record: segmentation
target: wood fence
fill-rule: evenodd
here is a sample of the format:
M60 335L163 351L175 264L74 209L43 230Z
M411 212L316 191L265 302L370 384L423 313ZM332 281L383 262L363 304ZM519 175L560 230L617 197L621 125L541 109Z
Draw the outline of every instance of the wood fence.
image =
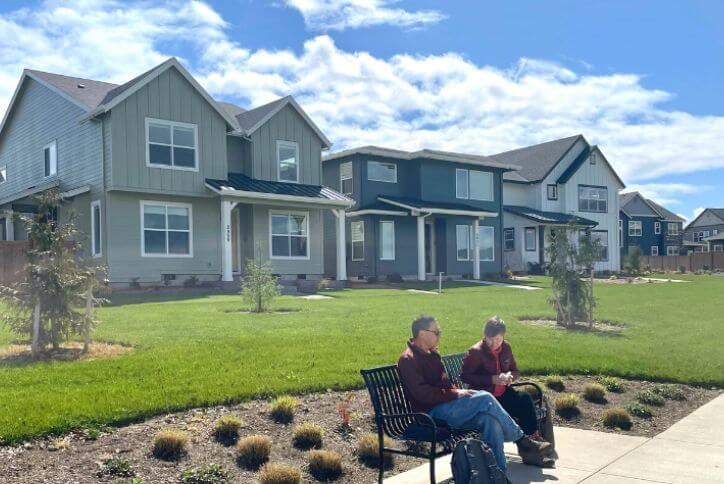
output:
M26 260L28 245L28 241L0 241L0 284L8 284L19 281L24 276L23 271Z
M724 252L708 252L706 253L693 253L688 255L672 256L641 256L640 263L641 268L650 267L652 271L678 271L682 267L688 272L692 272L702 270L711 270L724 271Z

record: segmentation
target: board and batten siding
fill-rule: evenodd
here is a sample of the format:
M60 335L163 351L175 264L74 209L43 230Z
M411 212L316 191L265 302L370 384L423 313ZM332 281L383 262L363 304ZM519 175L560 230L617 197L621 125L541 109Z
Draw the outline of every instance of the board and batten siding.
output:
M251 135L252 145L252 164L250 177L265 180L278 181L277 168L277 140L294 142L298 143L299 163L299 183L315 185L321 185L321 157L322 141L292 106L287 105L277 113Z
M544 179L540 184L536 184L537 189L535 195L535 201L536 205L532 207L543 211L561 212L565 213L571 210L568 198L568 193L564 190L562 186L558 186L558 200L548 200L547 193L547 184L555 184L560 177L578 157L587 146L585 140L579 139L574 145ZM576 194L574 210L577 210L577 192ZM607 180L606 187L611 182Z
M193 87L175 68L170 68L141 88L111 110L111 179L107 189L131 190L165 194L188 195L209 195L204 184L206 178L224 179L227 175L227 124L222 117ZM198 134L198 172L146 166L146 144L145 121L146 117L164 120L196 124Z

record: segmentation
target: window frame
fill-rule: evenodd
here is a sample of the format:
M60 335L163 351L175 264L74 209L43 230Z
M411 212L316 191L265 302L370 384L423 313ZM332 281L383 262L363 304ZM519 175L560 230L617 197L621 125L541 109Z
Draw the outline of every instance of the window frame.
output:
M712 252L724 252L724 244L720 243L715 243L717 244L712 244Z
M167 120L149 117L145 117L145 141L146 167L152 168L168 169L182 171L199 172L199 153L198 124ZM193 130L194 142L194 167L186 167L174 165L174 147L173 130L174 126ZM150 157L150 146L152 143L156 145L167 146L171 148L170 152L171 156L170 161L171 165L165 165L151 162ZM170 129L170 144L154 142L151 142L149 132L150 124L167 125ZM178 147L188 149L188 146L179 145Z
M547 184L546 190L547 192L547 200L558 200L558 188L557 184ZM553 189L553 195L551 195L551 189Z
M102 257L102 243L103 237L102 233L103 225L103 217L101 204L101 200L95 200L90 203L91 233L91 254L93 258L97 258ZM98 227L96 227L95 212L96 208L98 211ZM96 243L96 228L98 229L98 240Z
M605 251L605 258L599 258L595 259L595 262L608 262L610 257L609 250L609 241L608 236L609 230L581 230L579 234L580 237L590 237L593 233L604 234L603 240L607 241L605 245L601 244L601 246Z
M468 190L469 200L484 201L494 201L494 177L493 173L487 171L479 170L473 170L467 169L468 173L467 177L468 181ZM472 183L473 173L480 175L486 176L489 181L489 198L478 198L472 196ZM457 186L457 180L456 182L456 188Z
M48 178L57 175L58 165L57 140L54 140L49 143L43 147L43 156L44 178ZM49 149L49 158L48 167L46 172L45 159L45 151Z
M659 246L657 245L652 245L650 249L651 256L659 256Z
M171 202L155 200L140 200L140 223L141 235L140 239L141 251L141 256L145 258L193 258L193 208L191 203ZM188 230L182 230L172 229L173 232L189 232L189 254L170 254L168 251L168 234L166 237L166 254L146 253L145 244L145 232L144 207L149 206L164 206L166 211L166 228L162 230L160 229L147 229L154 231L162 231L168 233L168 207L184 208L188 208L189 226Z
M667 222L667 235L674 236L678 236L680 233L679 226L678 222Z
M654 224L654 234L657 235L661 234L661 222L659 221L655 221Z
M503 229L503 248L505 252L510 252L515 251L515 227L509 227ZM509 249L507 246L508 241L512 243L512 245ZM511 238L509 239L505 238L510 234Z
M370 181L384 183L391 183L396 184L398 181L398 172L397 163L393 162L389 162L376 160L367 160L367 180ZM371 178L371 174L370 167L372 164L381 165L391 165L394 169L394 180L384 180L375 178Z
M595 152L591 152L589 157L589 161L591 165L596 165L597 161L596 153Z
M479 260L481 262L495 262L495 227L490 225L478 225L477 244L472 244L476 246L474 250L478 250ZM480 252L482 248L479 243L483 239L480 235L481 230L488 230L493 233L491 237L492 243L492 258L483 258Z
M340 183L339 182L340 193L346 196L350 196L353 195L354 189L354 181L353 166L352 161L349 161L340 163L339 177ZM348 193L344 189L344 181L348 180L351 182L351 189ZM349 176L347 177L343 176L343 166L347 166L345 165L349 166Z
M310 242L311 240L309 211L277 210L269 210L268 218L269 254L269 259L280 260L310 260ZM305 236L307 240L306 247L306 256L273 256L273 235L272 217L275 215L285 215L288 217L292 215L301 215L305 216ZM290 241L292 237L302 237L289 234L286 234ZM278 236L282 236L284 234L275 234Z
M277 177L277 181L288 183L299 183L300 173L300 168L299 147L298 143L294 141L282 140L276 140L276 155ZM284 147L289 148L294 148L295 152L295 179L291 180L281 179L281 168L280 149Z
M643 235L643 228L642 221L630 220L628 223L628 236L631 237L642 237ZM635 233L635 227L638 226L638 234ZM632 228L634 231L634 233L632 233Z
M0 215L0 241L7 241L8 237L8 216L4 215Z
M469 170L465 169L457 168L455 170L455 183L456 199L469 199ZM458 175L462 173L465 175L465 195L462 197L459 191L458 179Z
M365 222L362 220L355 220L350 222L350 241L351 261L365 261ZM361 240L354 240L354 232L353 228L354 224L361 224L361 232L360 232L362 236ZM362 258L355 258L354 254L354 244L361 242L362 246Z
M623 221L622 219L618 219L618 236L619 248L623 248L624 247L623 228Z
M578 211L582 212L593 213L608 213L609 202L608 199L608 187L604 186L600 186L583 184L579 184L577 193ZM600 201L602 200L605 201L605 210L594 210L590 209L590 201L595 199L590 198L582 199L581 196L582 189L593 189L600 190L605 192L605 198L601 199L601 198L595 200ZM582 202L584 199L587 203L587 207L583 209Z
M680 255L680 251L678 246L666 246L667 254L667 256L678 256ZM672 249L674 250L669 250Z
M461 224L456 224L455 228L456 238L456 260L462 262L466 261L470 261L471 241L471 225ZM459 234L459 228L465 228L466 233L464 237L466 245L466 255L465 259L460 257L460 252L461 248L459 244L461 240Z
M7 165L2 165L4 166L0 166L0 175L2 178L2 180L0 180L0 185L2 185L6 183L7 181Z
M395 224L393 220L380 220L379 224L380 242L380 251L379 259L382 261L394 261L396 258L396 242ZM383 233L384 235L383 226L386 224L390 224L392 228L392 253L391 257L385 257L383 253L383 249L384 245L383 240Z
M538 243L537 238L538 240L537 227L524 227L524 250L527 252L535 252L538 250L537 245ZM533 248L529 248L527 235L529 232L533 232Z

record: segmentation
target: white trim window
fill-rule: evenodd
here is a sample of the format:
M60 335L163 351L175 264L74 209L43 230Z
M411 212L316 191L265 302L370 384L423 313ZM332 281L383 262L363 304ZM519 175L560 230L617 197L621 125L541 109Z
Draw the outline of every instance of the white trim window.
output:
M667 256L678 256L679 254L679 247L677 246L668 246L666 247L667 251Z
M515 250L515 227L504 228L504 250L507 252Z
M193 243L192 204L154 201L141 201L141 227L142 231L141 244L141 252L143 257L193 257Z
M395 260L395 230L394 221L380 221L380 260Z
M656 221L654 223L654 232L656 235L661 234L661 223L662 222Z
M589 160L591 165L595 165L597 161L596 153L594 152L592 152L589 157Z
M456 198L461 199L469 199L469 194L468 190L469 186L468 177L468 170L462 169L455 169L456 177Z
M5 183L7 180L7 170L6 166L0 166L0 185Z
M628 235L631 237L641 237L642 235L642 222L640 221L636 221L632 220L628 222Z
M456 179L455 183L456 189L456 198L461 199L467 199L483 201L494 201L494 192L493 173L478 170L456 169L455 172Z
M471 233L471 227L468 225L456 225L456 255L457 261L470 261Z
M309 212L280 211L269 210L269 243L271 259L309 259Z
M367 163L367 177L369 181L373 181L389 183L397 183L397 164L389 162L369 161Z
M537 232L535 227L525 227L524 234L524 239L525 251L533 252L537 250L536 244Z
M713 252L724 252L724 244L720 243L716 243L718 244L713 244L712 251Z
M102 217L100 200L95 200L90 204L91 212L91 253L93 257L100 257L102 254Z
M283 182L299 183L299 151L297 142L277 140L276 145L277 173L278 181Z
M151 118L145 118L146 150L146 166L156 168L171 169L189 171L198 171L198 130L196 124L185 123Z
M550 200L558 200L558 189L557 184L548 184L547 187L547 199Z
M667 234L670 235L674 236L679 235L679 224L675 222L671 223L667 223Z
M44 168L44 176L49 177L57 174L57 142L54 140L43 148Z
M344 195L353 195L353 170L352 161L340 163L340 192Z
M618 236L619 248L623 248L624 247L623 238L623 220L619 218L618 223Z
M494 261L495 257L495 243L494 226L478 226L478 248L480 261L487 262Z
M651 246L651 256L658 256L659 254L659 247L655 245L653 246Z
M580 236L583 237L589 237L592 243L598 242L598 254L596 254L596 261L608 261L608 231L595 230L591 230L590 234L585 231L581 231Z
M364 244L365 240L364 227L364 221L352 221L350 225L351 241L351 257L352 261L363 261L365 257L364 254Z
M578 201L579 211L598 213L607 213L608 191L606 187L585 185L578 185Z

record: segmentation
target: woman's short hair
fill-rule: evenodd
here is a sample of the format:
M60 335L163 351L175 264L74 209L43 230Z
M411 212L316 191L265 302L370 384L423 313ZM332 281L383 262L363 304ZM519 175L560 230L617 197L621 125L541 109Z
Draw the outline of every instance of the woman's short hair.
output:
M486 321L483 331L485 337L491 338L506 332L506 326L503 320L497 316L493 316L493 317Z
M435 320L435 318L431 316L427 315L421 315L412 322L411 332L413 338L417 338L420 331L429 329L431 325Z

